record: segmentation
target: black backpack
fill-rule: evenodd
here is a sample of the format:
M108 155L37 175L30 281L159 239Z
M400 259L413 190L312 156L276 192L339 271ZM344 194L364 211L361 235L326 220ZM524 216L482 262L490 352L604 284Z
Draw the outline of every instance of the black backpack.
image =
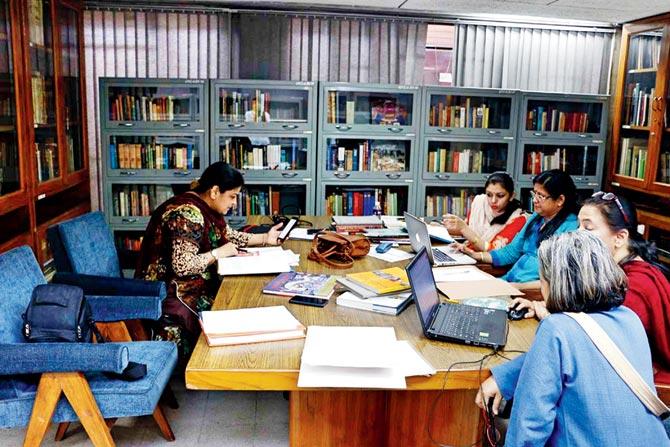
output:
M23 335L28 342L91 342L95 323L89 306L80 287L58 284L44 284L34 287L30 302L23 316Z
M23 335L28 342L91 342L94 334L99 343L107 342L96 328L90 307L86 300L82 289L76 286L59 284L43 284L35 287L32 293L30 302L23 316ZM143 378L147 372L146 365L130 361L122 374L108 372L104 373L109 377L129 381L133 381Z

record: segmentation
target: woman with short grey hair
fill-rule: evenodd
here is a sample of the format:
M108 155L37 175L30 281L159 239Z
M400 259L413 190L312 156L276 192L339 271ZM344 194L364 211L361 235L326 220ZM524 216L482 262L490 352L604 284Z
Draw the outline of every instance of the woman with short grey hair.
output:
M586 312L601 326L653 390L653 378L650 350L643 327L636 313L621 305L626 289L626 277L600 239L585 231L560 234L542 242L538 252L542 295L551 314L540 322L534 342L528 352L507 363L492 369L492 376L482 384L475 403L484 408L491 398L496 415L501 398L514 399L506 445L543 446L591 446L595 445L670 446L660 419L648 411L627 385L615 372L578 323L562 312Z

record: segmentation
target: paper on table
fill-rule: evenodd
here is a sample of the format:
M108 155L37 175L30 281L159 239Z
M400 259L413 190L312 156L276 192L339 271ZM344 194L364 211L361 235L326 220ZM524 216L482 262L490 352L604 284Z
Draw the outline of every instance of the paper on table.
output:
M261 274L278 273L291 271L291 266L299 265L299 255L290 250L284 250L280 247L270 247L266 248L248 248L246 253L237 256L218 259L218 271L219 275L227 276L236 275Z
M290 312L286 306L274 306L225 310L217 311L205 311L200 313L203 329L207 334L217 336L234 336L287 331L303 329L302 325Z
M393 228L397 229L398 228L406 228L406 224L404 220L405 219L399 219L398 217L394 216L381 216L381 218L383 222L385 227L390 229Z
M436 374L436 369L422 356L416 351L409 341L404 340L400 340L396 342L397 349L396 362L397 367L402 371L403 375L407 377L412 376L418 376L420 375L427 376Z
M406 389L406 384L405 376L397 370L392 368L370 368L348 367L316 366L303 363L301 365L298 381L298 387L310 387L365 388L388 389Z
M525 295L520 291L507 282L497 278L491 278L491 279L475 281L462 281L438 282L437 287L440 291L452 300L460 300L475 297L504 296L514 296Z
M294 228L289 235L289 239L304 240L313 240L315 236L316 233L310 234L307 233L307 228Z
M428 232L431 237L439 240L446 243L453 243L454 241L453 237L449 233L447 229L442 225L435 225L429 224L431 225L427 225Z
M393 248L384 253L379 253L375 251L377 244L372 244L367 256L369 256L389 262L396 262L412 258L413 256L412 254L405 251L399 249Z
M493 276L481 270L475 266L453 266L449 267L437 267L432 269L435 281L438 282L467 281L475 281L486 280L494 278Z
M301 358L302 362L310 365L365 368L391 368L393 364L393 357L396 339L393 327L361 327L339 326L310 326L307 331L307 337Z

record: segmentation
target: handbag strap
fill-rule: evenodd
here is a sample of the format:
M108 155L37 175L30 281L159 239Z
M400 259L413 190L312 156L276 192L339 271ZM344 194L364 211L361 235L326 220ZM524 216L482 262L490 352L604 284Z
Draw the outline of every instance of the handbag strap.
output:
M575 320L583 329L597 348L621 378L646 407L651 412L662 419L666 419L670 414L670 410L649 386L607 334L597 322L590 316L583 312L577 313L567 312L564 314Z
M343 253L337 254L342 257L346 257L347 260L339 262L333 261L328 257L336 252L335 246L323 253L319 252L316 246L313 246L311 250L311 254L310 258L318 262L325 264L334 268L347 269L352 267L354 262L353 258Z

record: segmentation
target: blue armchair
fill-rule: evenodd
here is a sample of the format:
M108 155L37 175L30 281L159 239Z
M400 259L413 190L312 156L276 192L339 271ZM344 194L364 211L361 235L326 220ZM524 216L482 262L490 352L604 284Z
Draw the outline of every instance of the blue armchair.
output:
M22 314L28 305L33 288L46 281L33 254L26 245L0 255L0 370L0 428L28 426L24 445L31 446L40 444L51 421L60 422L80 421L95 446L113 446L114 442L104 419L154 414L165 438L173 441L174 436L161 409L156 405L177 362L177 351L174 344L167 342L95 343L25 343L22 334ZM138 381L128 382L108 377L102 372L121 372L130 360L147 364L147 375ZM90 300L94 316L98 318L107 311L98 307L95 300ZM39 374L39 383L33 378Z

